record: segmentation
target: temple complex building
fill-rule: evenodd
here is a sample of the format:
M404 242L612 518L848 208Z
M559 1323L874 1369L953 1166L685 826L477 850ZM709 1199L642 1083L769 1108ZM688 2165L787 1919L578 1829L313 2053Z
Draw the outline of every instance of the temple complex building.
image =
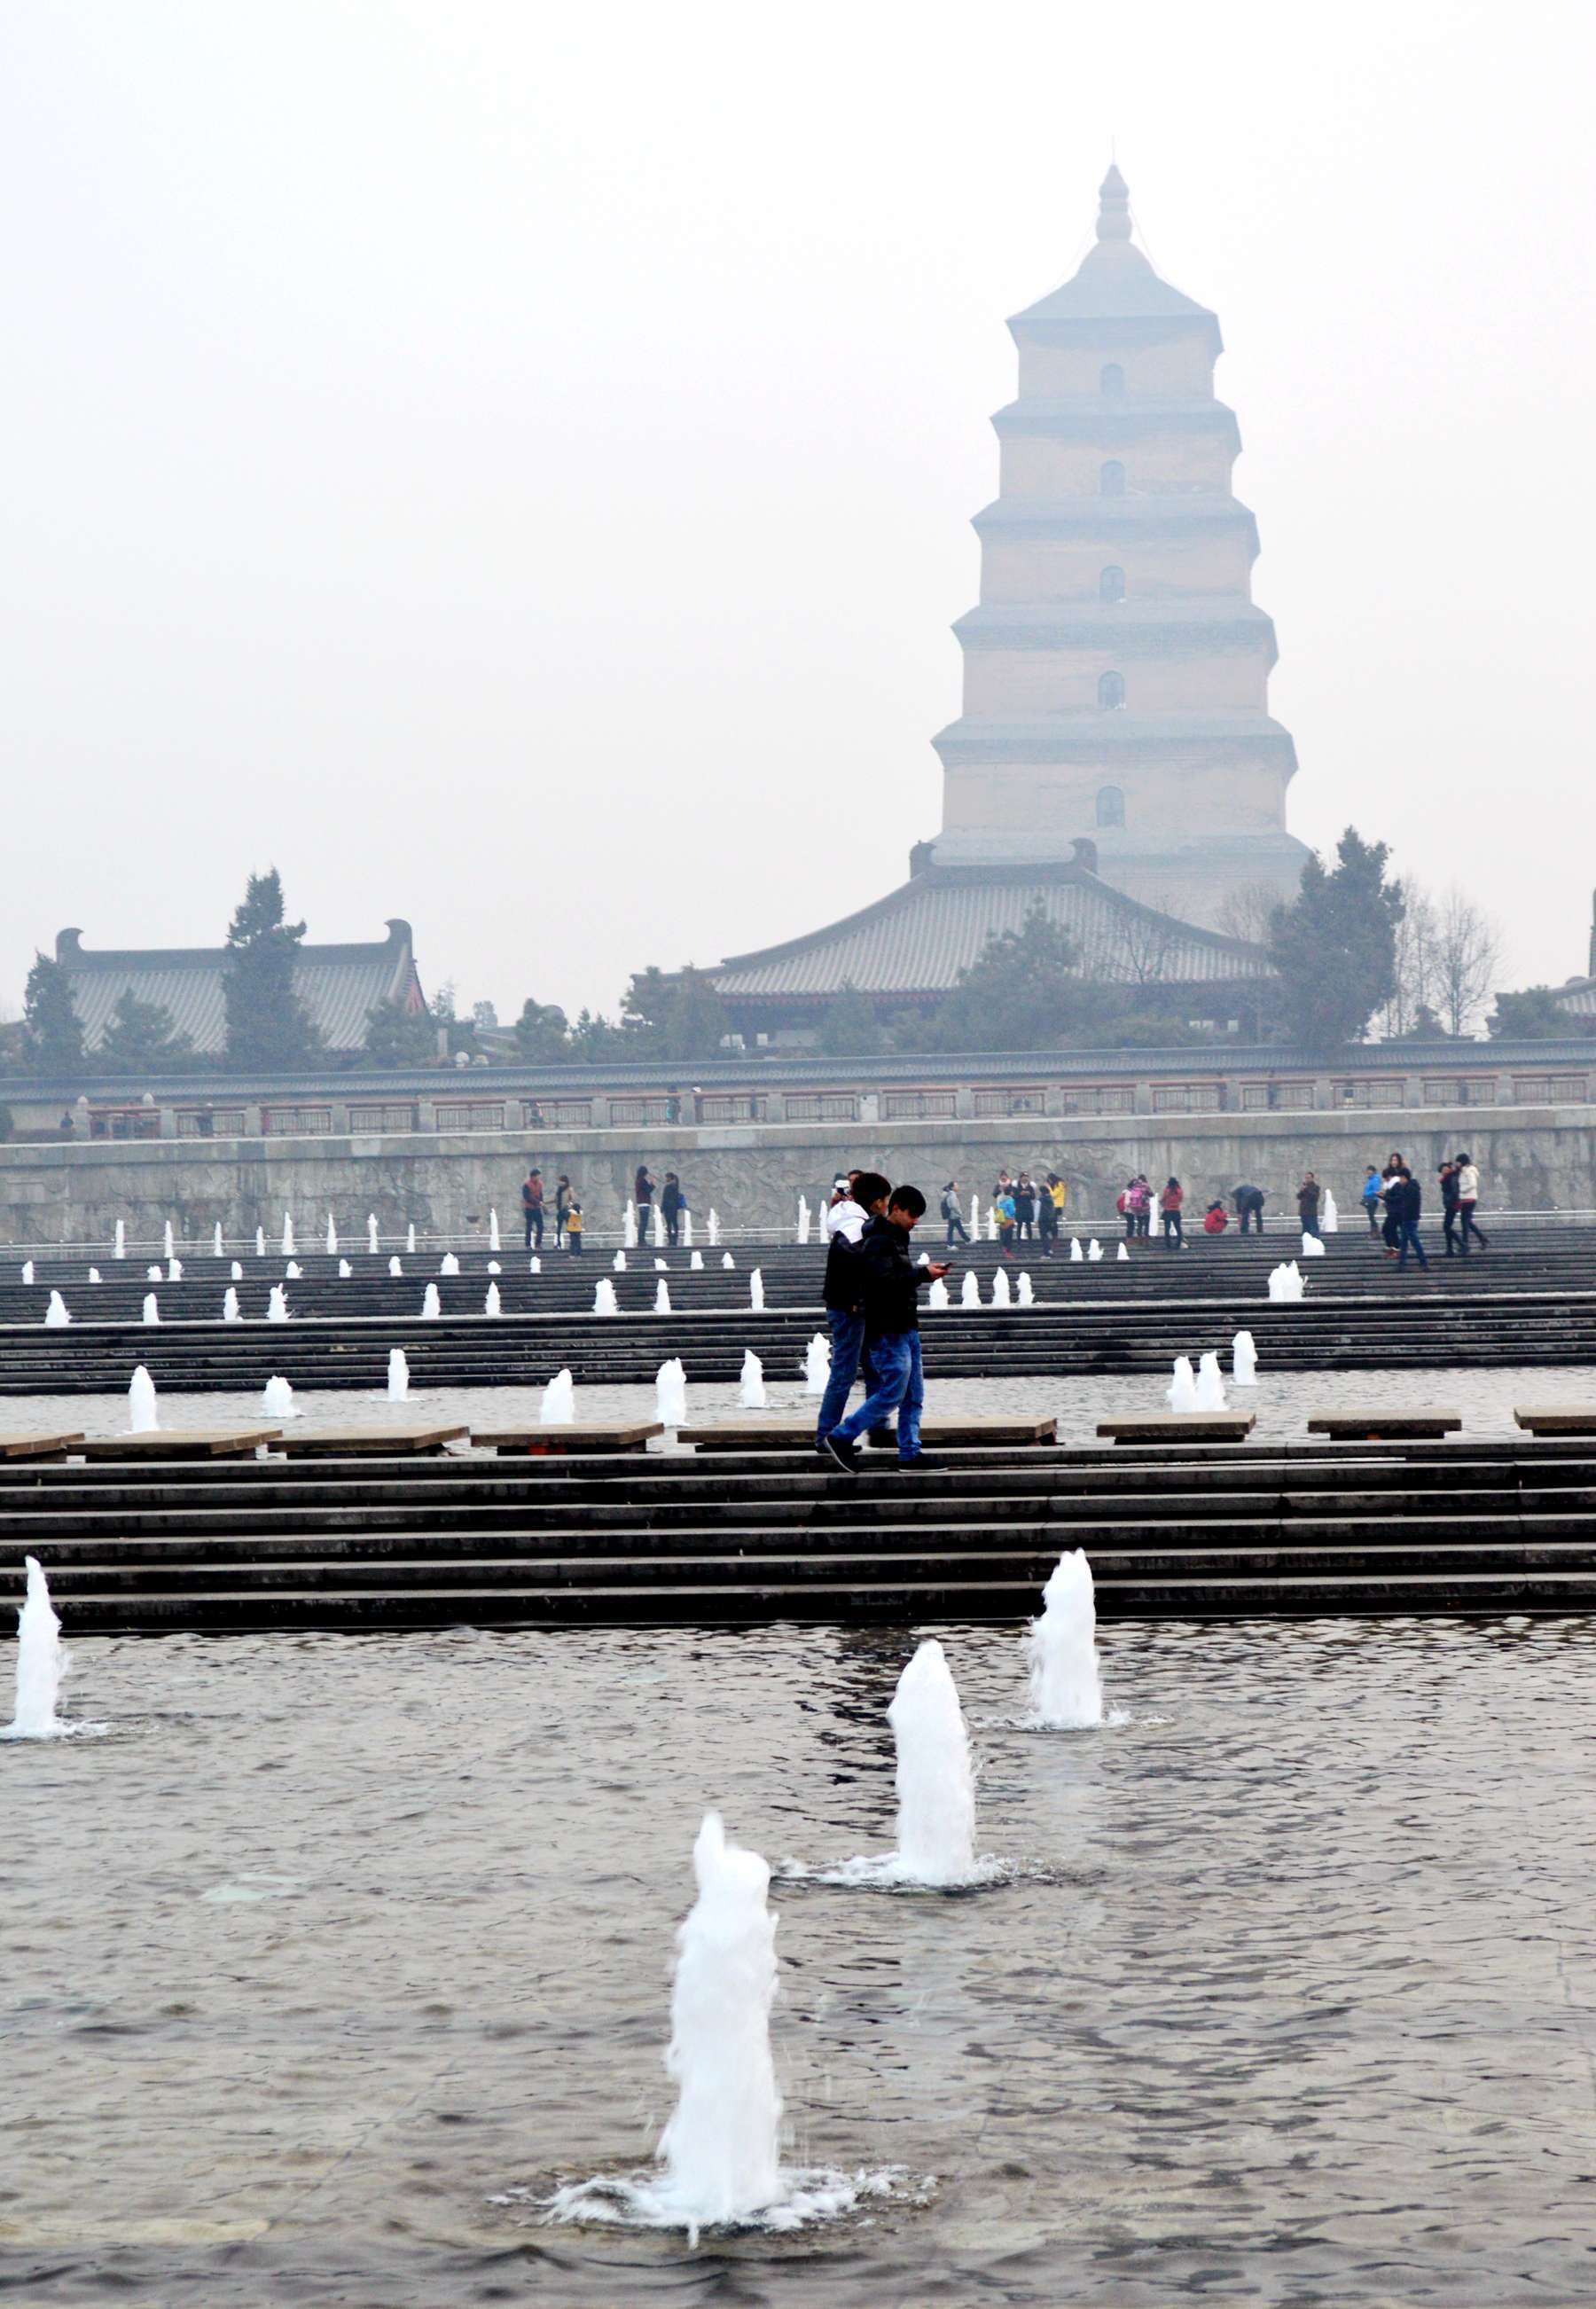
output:
M934 740L945 771L942 832L915 848L910 882L860 916L723 966L715 982L738 1014L800 1029L819 1003L847 988L895 1002L935 1000L985 941L1037 903L1070 924L1089 975L1143 977L1125 957L1160 952L1191 1015L1219 1018L1268 966L1255 940L1269 904L1293 896L1309 851L1285 830L1285 796L1297 763L1290 733L1268 713L1267 682L1277 654L1272 621L1250 596L1257 525L1230 489L1240 438L1234 413L1213 394L1221 334L1216 316L1161 280L1133 241L1126 184L1113 166L1102 184L1095 242L1072 279L1009 322L1019 353L1018 396L995 418L1001 457L998 497L974 520L982 551L979 601L954 627L963 655L963 713Z

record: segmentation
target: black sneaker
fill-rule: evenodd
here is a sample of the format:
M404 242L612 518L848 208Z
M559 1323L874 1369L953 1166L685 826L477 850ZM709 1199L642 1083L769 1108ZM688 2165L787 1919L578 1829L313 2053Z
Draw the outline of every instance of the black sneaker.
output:
M922 1452L911 1457L899 1459L897 1464L901 1471L936 1470L942 1464L935 1456Z
M823 1455L830 1457L841 1471L852 1474L858 1473L857 1450L851 1441L833 1432L826 1438L822 1447Z

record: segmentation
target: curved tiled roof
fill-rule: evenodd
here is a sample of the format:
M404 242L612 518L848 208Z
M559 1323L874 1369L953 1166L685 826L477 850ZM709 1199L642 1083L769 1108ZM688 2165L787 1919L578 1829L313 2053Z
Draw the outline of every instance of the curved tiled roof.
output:
M1178 921L1125 895L1082 867L1035 867L971 872L934 868L866 909L821 930L769 949L730 958L711 975L723 999L745 1000L831 998L850 989L876 998L910 998L945 992L979 956L991 934L1020 930L1036 903L1077 942L1083 976L1112 982L1204 985L1268 978L1272 969L1264 949Z
M57 957L66 970L74 1009L82 1025L88 1051L95 1051L124 993L130 990L142 1001L159 1005L170 1014L176 1031L189 1035L196 1053L217 1056L227 1047L224 980L227 948L82 950L77 930L65 930L56 938ZM367 1009L384 999L407 1000L414 988L413 1007L420 1005L409 922L394 918L384 943L301 946L296 961L294 988L331 1052L349 1052L365 1049Z

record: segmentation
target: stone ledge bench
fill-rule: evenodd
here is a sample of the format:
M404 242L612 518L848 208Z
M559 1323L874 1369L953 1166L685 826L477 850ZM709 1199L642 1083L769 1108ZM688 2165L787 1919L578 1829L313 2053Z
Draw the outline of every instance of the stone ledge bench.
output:
M1596 1435L1596 1406L1515 1406L1514 1416L1517 1426L1535 1435Z
M302 1435L287 1434L279 1440L278 1448L288 1457L414 1456L441 1452L448 1442L467 1439L470 1431L466 1424L427 1427L394 1427L384 1430L358 1429L323 1430Z
M665 1431L659 1422L536 1425L520 1429L470 1429L471 1445L498 1453L523 1453L529 1456L601 1455L644 1451L650 1439Z
M26 1437L0 1437L0 1460L65 1460L70 1452L82 1449L85 1439L82 1431L63 1434Z
M1147 1443L1159 1444L1171 1441L1245 1443L1256 1421L1252 1413L1165 1414L1100 1421L1095 1432L1117 1445Z
M1376 1406L1368 1410L1310 1416L1306 1423L1307 1431L1336 1440L1370 1441L1440 1440L1462 1429L1462 1416L1451 1411L1436 1409L1387 1411Z
M78 1447L86 1460L187 1459L253 1457L259 1447L277 1443L281 1431L275 1427L244 1431L165 1430L90 1440Z
M972 1416L960 1419L929 1419L921 1422L921 1440L927 1448L1020 1447L1051 1443L1057 1440L1057 1421L1050 1415L1028 1418ZM700 1449L748 1451L813 1449L815 1422L789 1420L729 1420L714 1424L693 1424L677 1431L679 1441Z

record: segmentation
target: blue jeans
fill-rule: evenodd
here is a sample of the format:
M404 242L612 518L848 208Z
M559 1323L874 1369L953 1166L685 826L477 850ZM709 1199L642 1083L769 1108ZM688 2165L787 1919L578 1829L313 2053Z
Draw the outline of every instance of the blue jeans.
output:
M871 1391L859 1407L833 1431L841 1440L854 1443L861 1434L882 1428L896 1412L899 1462L911 1462L920 1455L920 1417L924 1397L920 1336L918 1331L880 1336L869 1343L866 1356Z
M1419 1238L1417 1222L1409 1220L1399 1222L1398 1241L1400 1246L1399 1270L1406 1265L1409 1251L1411 1248L1420 1266L1428 1267L1428 1261Z
M849 1395L858 1372L864 1337L864 1313L849 1313L827 1308L824 1312L831 1339L830 1375L817 1414L815 1443L818 1449L846 1413Z

